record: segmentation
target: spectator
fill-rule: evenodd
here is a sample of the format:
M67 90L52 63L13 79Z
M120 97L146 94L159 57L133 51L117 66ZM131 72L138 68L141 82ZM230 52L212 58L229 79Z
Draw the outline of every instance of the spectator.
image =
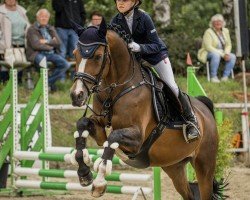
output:
M89 26L99 26L101 22L103 17L101 13L99 11L95 11L93 12L92 12L90 17L91 21L90 20Z
M78 36L77 35L72 28L71 25L70 19L82 26L84 26L85 18L85 12L84 5L82 0L52 0L52 6L55 11L55 26L58 34L62 42L60 49L61 51L61 55L65 58L74 59L73 52L76 46L78 40Z
M225 26L226 24L222 15L221 14L217 14L212 17L209 25L210 27L205 32L203 38L202 47L198 52L198 58L201 62L206 63L208 60L210 64L210 70L211 82L217 83L221 82L220 81L217 75L219 66L221 60L222 58L225 62L225 66L221 80L222 81L227 81L231 71L232 70L234 66L236 61L236 57L235 54L231 53L232 46L229 31Z
M0 50L1 60L4 60L4 53L6 49L16 47L25 47L25 35L27 30L29 26L29 21L26 15L26 10L22 7L20 6L16 0L4 0L4 2L0 7ZM4 67L0 67L1 69L0 75L0 79L4 82L9 79L8 78L8 70ZM19 84L22 80L22 72L21 70L18 74L18 78Z
M60 47L60 40L58 36L54 27L48 24L50 16L49 10L45 9L40 9L36 15L37 21L28 29L27 36L27 59L32 62L34 62L37 67L44 57L55 65L55 69L51 75L48 80L51 91L55 91L56 89L55 82L62 77L66 70L70 67L68 62L64 58L59 55Z

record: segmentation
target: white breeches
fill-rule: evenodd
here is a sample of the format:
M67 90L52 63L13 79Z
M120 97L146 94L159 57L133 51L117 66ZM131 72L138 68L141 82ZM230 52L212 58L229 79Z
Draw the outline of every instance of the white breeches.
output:
M171 64L169 58L165 58L165 59L156 64L154 67L157 72L162 80L167 84L176 96L178 98L179 93L179 89L175 81L173 72Z

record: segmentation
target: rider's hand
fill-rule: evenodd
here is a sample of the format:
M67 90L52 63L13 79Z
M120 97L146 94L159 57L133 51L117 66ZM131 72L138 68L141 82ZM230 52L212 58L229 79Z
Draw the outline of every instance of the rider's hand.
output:
M140 45L134 42L132 42L128 44L128 47L132 50L130 51L136 52L140 52L141 50Z

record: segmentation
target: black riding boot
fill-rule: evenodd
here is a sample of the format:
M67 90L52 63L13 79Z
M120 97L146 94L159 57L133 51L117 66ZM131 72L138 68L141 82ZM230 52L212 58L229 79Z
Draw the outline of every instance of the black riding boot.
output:
M179 99L182 105L183 111L182 116L183 114L183 116L187 122L186 129L186 135L184 132L184 136L186 140L188 143L198 139L200 136L199 128L198 125L197 120L193 112L191 104L189 99L187 95L186 94L179 91L179 95L178 99Z

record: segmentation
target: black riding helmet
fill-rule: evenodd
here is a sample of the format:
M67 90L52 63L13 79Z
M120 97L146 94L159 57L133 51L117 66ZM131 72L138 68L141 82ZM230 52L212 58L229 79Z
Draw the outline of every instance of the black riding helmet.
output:
M133 6L127 11L124 13L120 13L125 16L131 11L136 8L137 8L142 4L142 0L138 0L139 2L136 6L137 1L135 0L135 2ZM116 3L116 0L113 1ZM119 11L118 10L118 12L119 12Z

